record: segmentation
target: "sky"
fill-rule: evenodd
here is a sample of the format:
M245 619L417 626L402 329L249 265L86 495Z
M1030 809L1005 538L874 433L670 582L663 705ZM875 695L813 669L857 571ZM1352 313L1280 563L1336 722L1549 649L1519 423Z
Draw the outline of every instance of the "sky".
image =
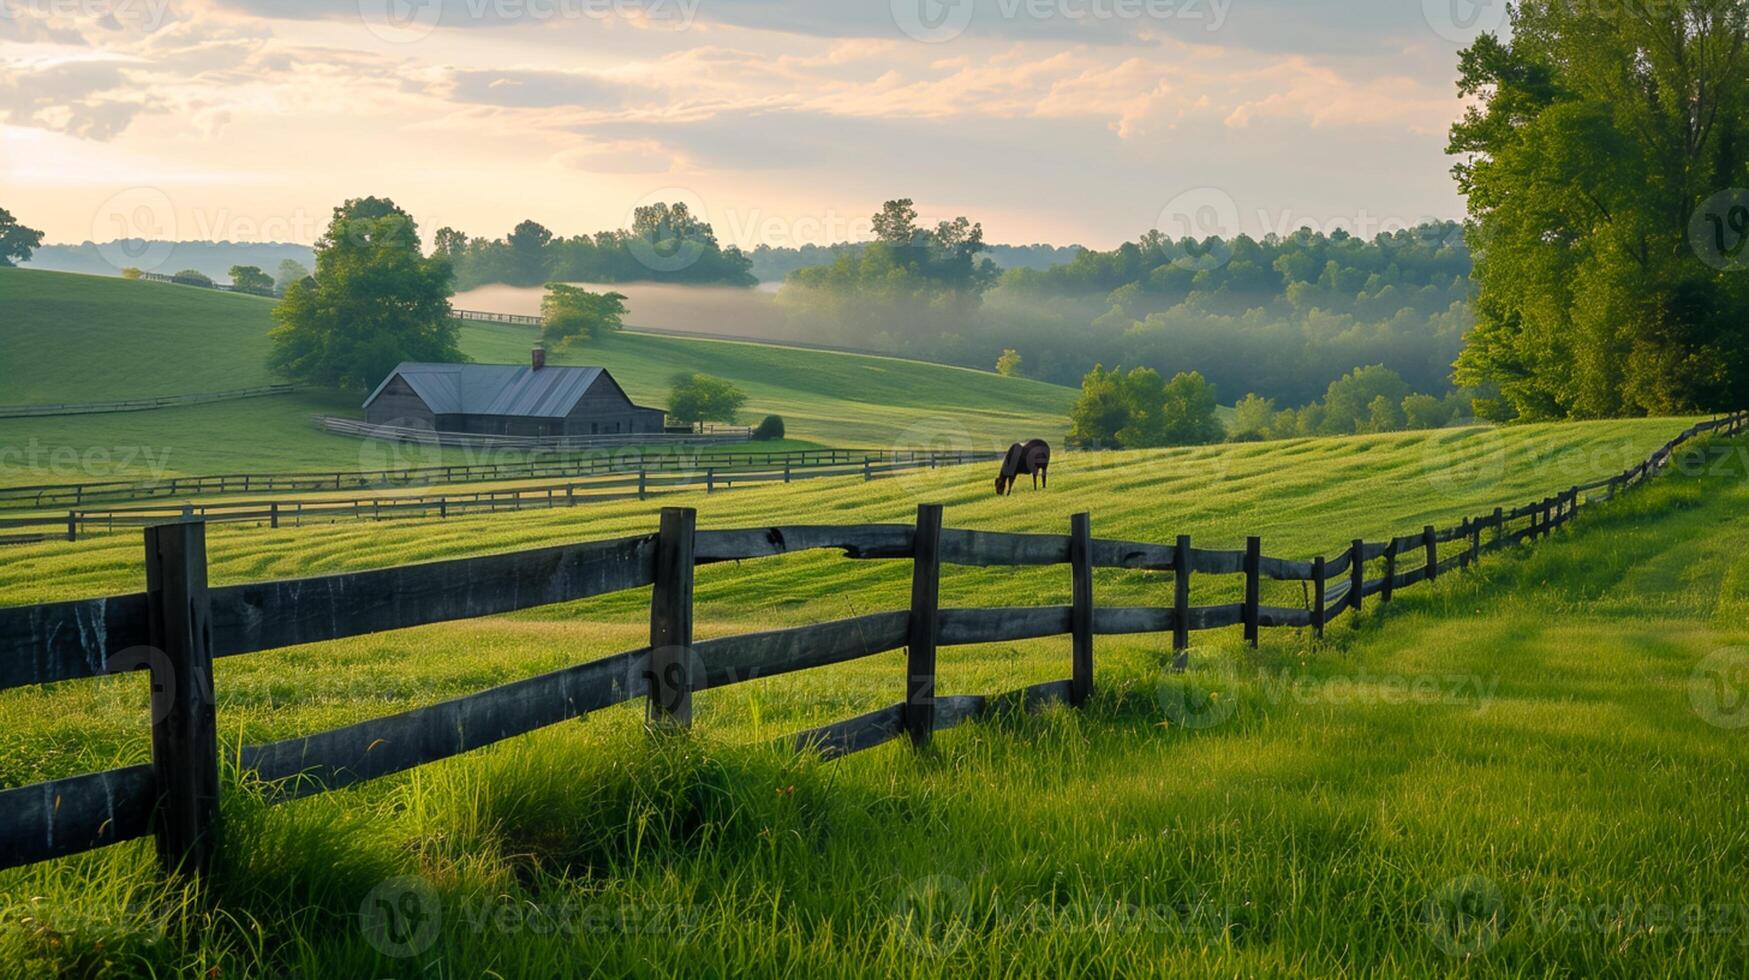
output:
M637 205L681 200L709 220L724 243L787 245L868 238L870 216L885 199L911 197L926 222L965 215L983 224L987 241L1111 247L1155 227L1175 235L1347 228L1363 235L1463 213L1444 152L1446 128L1463 111L1455 90L1457 52L1482 30L1502 27L1505 0L249 0L0 0L0 205L56 243L131 237L312 243L335 205L349 197L386 194L413 214L426 236L442 225L493 238L529 217L564 235L625 226Z

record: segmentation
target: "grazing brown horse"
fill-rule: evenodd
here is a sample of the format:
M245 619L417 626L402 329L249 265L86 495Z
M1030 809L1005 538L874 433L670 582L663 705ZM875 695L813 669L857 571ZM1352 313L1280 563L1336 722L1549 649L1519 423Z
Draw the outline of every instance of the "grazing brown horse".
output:
M1007 453L995 483L996 494L1000 496L1010 494L1018 475L1032 473L1035 490L1039 487L1042 478L1044 487L1048 488L1048 469L1050 458L1050 447L1042 440L1034 439L1024 444L1018 443L1012 445Z

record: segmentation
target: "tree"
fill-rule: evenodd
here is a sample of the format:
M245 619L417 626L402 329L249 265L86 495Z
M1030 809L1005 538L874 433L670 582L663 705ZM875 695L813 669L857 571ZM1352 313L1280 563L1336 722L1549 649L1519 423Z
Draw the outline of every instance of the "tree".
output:
M185 269L172 274L172 281L176 283L210 288L214 285L213 280L203 272L195 269Z
M0 207L0 267L11 267L18 263L28 261L36 248L40 246L44 236L42 232L25 226L18 222L8 210Z
M545 283L548 278L546 249L553 239L552 232L534 220L525 220L516 225L506 240L510 250L514 277L511 284L528 286Z
M678 421L690 423L708 421L733 423L746 400L746 394L732 383L720 378L696 372L685 372L673 376L667 414Z
M285 259L279 264L275 281L275 286L282 291L292 284L310 276L310 270L302 264L292 259Z
M1225 429L1218 417L1216 389L1198 371L1177 373L1163 388L1164 399L1161 412L1164 423L1160 445L1201 445L1220 441L1225 435Z
M1329 384L1322 407L1323 417L1318 430L1321 434L1338 435L1368 431L1374 420L1372 404L1382 396L1395 408L1411 393L1408 384L1395 372L1379 364L1355 369Z
M600 339L606 332L620 330L627 308L625 304L626 296L616 292L596 293L574 286L558 283L548 283L541 304L543 341L556 349L577 342Z
M453 263L462 258L469 246L468 235L448 226L438 229L434 236L433 254L447 258Z
M1068 437L1070 445L1086 448L1119 448L1118 433L1129 421L1129 410L1121 385L1122 379L1121 368L1107 372L1099 363L1083 377L1081 393L1070 412L1071 428Z
M401 361L452 362L463 360L457 344L458 328L450 316L451 270L446 259L422 256L417 228L411 216L384 198L352 199L335 208L331 222L316 246L315 276L292 283L272 312L277 325L271 332L270 367L281 376L334 388L362 388L375 384Z
M258 267L251 265L234 265L229 270L232 286L240 290L261 293L271 293L274 289L275 281Z
M877 240L887 245L895 247L907 247L916 243L919 233L916 221L918 213L911 198L888 200L872 218L872 227Z
M1259 440L1271 436L1277 412L1274 400L1262 397L1254 393L1250 393L1236 405L1229 438L1234 442Z
M1388 395L1378 395L1369 402L1366 421L1357 426L1356 432L1375 433L1383 433L1399 431L1404 425L1403 413L1399 402L1392 400Z
M1022 365L1022 357L1014 348L1006 348L996 362L995 370L998 375L1006 377L1017 377L1021 375Z
M1450 406L1446 401L1427 394L1413 394L1406 397L1401 404L1405 428L1415 430L1440 428L1449 423L1452 417Z
M1737 0L1687 0L1655 5L1603 5L1526 0L1514 5L1510 40L1486 33L1459 56L1459 93L1476 102L1451 129L1448 152L1461 158L1453 170L1468 201L1470 244L1477 249L1477 322L1455 367L1459 384L1498 390L1474 403L1478 414L1500 420L1691 412L1739 407L1749 396L1749 278L1733 272L1718 246L1742 247L1749 225L1719 241L1736 206L1749 216L1749 198L1726 190L1749 182L1749 6Z

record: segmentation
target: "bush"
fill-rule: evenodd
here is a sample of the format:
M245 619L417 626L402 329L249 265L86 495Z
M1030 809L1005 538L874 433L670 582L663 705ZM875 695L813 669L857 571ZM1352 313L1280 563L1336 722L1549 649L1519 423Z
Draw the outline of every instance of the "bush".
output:
M781 417L776 415L767 415L753 431L752 438L756 441L765 441L780 440L785 437L785 426Z
M213 280L205 274L197 270L191 269L186 269L175 273L172 277L173 282L181 284L198 286L210 288L214 285Z
M135 281L142 279L143 273L141 269L134 267L126 267L121 270L121 277L126 280Z

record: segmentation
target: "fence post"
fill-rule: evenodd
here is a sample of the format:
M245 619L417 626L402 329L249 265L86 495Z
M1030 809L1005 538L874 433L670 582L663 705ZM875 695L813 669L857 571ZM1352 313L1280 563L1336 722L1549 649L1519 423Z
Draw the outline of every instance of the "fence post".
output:
M1381 594L1381 604L1388 604L1392 600L1398 548L1398 540L1394 538L1386 545L1384 579Z
M870 461L865 458L862 465L865 482L872 480L872 474Z
M440 519L447 519L448 514L447 501L447 497L440 497L438 502L439 508L439 515Z
M1314 602L1312 620L1314 636L1322 640L1326 617L1325 580L1326 574L1325 570L1326 560L1321 554L1313 559L1313 568Z
M269 513L270 527L276 529L279 527L279 505L276 501L270 504Z
M919 504L917 513L913 553L913 577L907 648L907 677L904 724L914 747L925 748L930 742L934 728L936 699L936 652L939 630L940 535L942 522L942 506L938 504Z
M67 539L70 543L76 541L77 535L77 515L75 511L69 510L66 521L66 531Z
M662 508L656 549L654 583L651 605L648 708L647 721L652 730L678 730L690 727L692 712L692 655L694 560L696 510L689 508Z
M788 485L791 481L791 464L786 460L783 470L783 482Z
M1351 544L1349 605L1357 615L1362 609L1365 579L1364 558L1364 540L1355 538Z
M568 483L566 486L566 508L575 507L575 484Z
M1496 507L1493 512L1492 521L1495 532L1494 541L1497 546L1503 540L1505 524L1504 511L1504 507Z
M706 472L706 481L707 495L714 492L714 468L707 467Z
M1433 525L1424 526L1423 536L1426 558L1427 573L1426 577L1429 582L1436 580L1438 572L1438 567L1436 531Z
M152 769L159 800L154 822L157 852L164 871L201 877L210 870L218 845L218 746L212 676L211 621L203 522L185 522L145 528L148 637L157 654L151 658L152 690Z
M1072 606L1071 610L1072 662L1070 704L1077 707L1083 705L1092 694L1094 669L1093 638L1094 598L1090 514L1083 512L1072 515L1069 555L1072 573Z
M1174 580L1173 648L1176 653L1174 661L1174 671L1183 672L1188 665L1191 558L1191 539L1189 535L1177 535L1173 560Z
M1258 536L1249 536L1247 540L1243 564L1243 570L1246 578L1242 614L1245 639L1254 650L1258 645L1259 623L1260 572L1261 544Z
M638 473L637 494L640 501L646 500L647 494L647 470L641 465Z
M1469 528L1469 548L1465 563L1466 568L1478 563L1480 554L1482 521L1475 519L1470 519Z

